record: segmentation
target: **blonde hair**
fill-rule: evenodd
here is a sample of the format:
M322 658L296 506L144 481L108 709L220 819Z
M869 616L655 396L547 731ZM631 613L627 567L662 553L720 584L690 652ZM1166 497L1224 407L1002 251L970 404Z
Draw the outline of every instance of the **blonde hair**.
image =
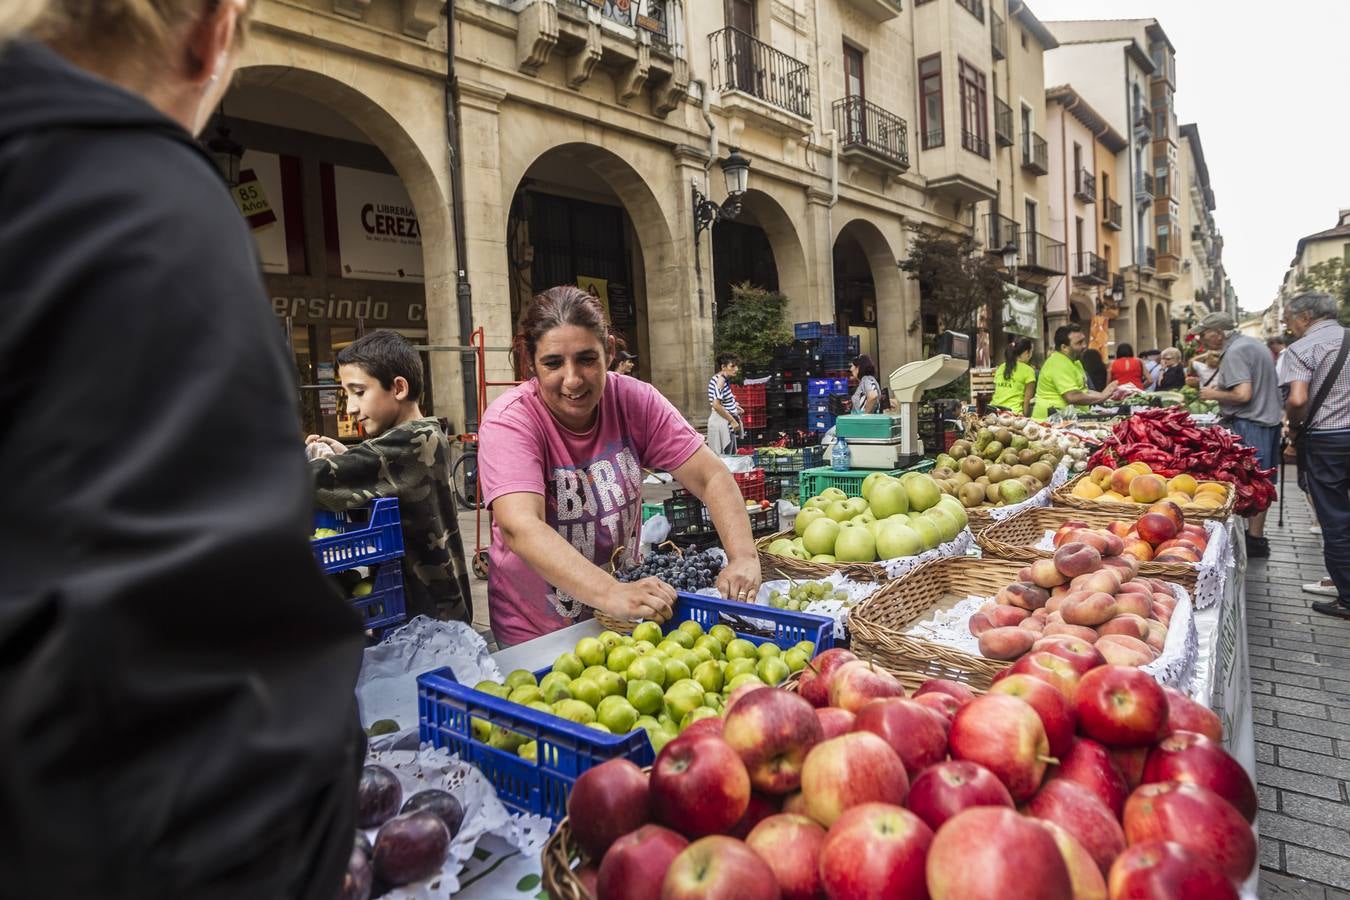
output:
M24 33L44 10L47 0L7 0L0 8L0 45Z

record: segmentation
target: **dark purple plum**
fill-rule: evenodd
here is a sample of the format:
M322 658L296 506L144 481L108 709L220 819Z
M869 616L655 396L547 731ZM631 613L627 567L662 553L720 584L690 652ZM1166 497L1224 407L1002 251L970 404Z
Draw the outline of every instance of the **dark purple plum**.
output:
M371 860L358 843L352 850L337 900L370 900L374 873Z
M376 765L367 765L363 769L358 785L357 812L357 826L363 828L378 827L398 813L402 798L402 788L396 776L386 768Z
M362 850L367 857L373 856L373 846L369 839L364 832L358 829L355 832L354 842L356 847Z
M398 816L386 822L377 833L373 860L376 873L380 880L391 885L403 885L426 878L440 871L448 854L450 843L450 835L441 819L432 812L422 810Z
M427 789L412 795L402 806L400 814L423 810L433 813L444 823L452 839L457 835L464 817L464 810L459 801L449 792L438 789Z

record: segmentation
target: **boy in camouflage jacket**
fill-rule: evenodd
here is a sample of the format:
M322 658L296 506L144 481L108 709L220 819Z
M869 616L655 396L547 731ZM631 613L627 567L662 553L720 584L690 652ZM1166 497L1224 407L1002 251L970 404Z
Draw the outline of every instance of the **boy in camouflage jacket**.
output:
M316 502L321 508L337 511L366 506L378 498L398 497L405 552L403 564L407 614L467 622L472 620L471 596L454 500L449 481L449 444L435 419L422 417L419 402L422 386L421 358L407 341L395 332L383 330L367 334L339 352L337 360L340 381L348 395L348 413L355 415L370 439L350 449L332 438L312 434L306 439L316 483Z

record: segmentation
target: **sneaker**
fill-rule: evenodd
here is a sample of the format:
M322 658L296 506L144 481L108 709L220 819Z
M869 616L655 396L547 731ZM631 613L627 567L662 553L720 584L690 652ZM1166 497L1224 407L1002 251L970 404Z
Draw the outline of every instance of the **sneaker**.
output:
M1350 620L1350 607L1338 601L1318 601L1311 604L1313 610L1323 614Z
M1318 582L1303 585L1302 590L1307 593L1324 596L1333 597L1339 597L1338 591L1331 579L1327 578L1323 578Z

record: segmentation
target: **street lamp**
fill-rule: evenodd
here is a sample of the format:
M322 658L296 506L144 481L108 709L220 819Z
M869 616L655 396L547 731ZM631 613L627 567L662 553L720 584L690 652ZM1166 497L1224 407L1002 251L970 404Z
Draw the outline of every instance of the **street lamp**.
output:
M1004 267L1012 272L1013 287L1018 288L1018 279L1017 268L1019 257L1019 251L1017 245L1013 240L1009 240L1000 251Z
M223 115L217 122L215 133L206 143L206 148L214 160L219 170L231 188L239 185L240 169L244 148L230 137L230 129L224 125Z
M735 219L739 215L742 200L748 185L748 175L751 163L748 158L740 154L738 148L732 147L728 157L720 163L726 183L727 199L720 205L703 195L695 181L692 187L692 195L696 243L703 232L715 222Z

